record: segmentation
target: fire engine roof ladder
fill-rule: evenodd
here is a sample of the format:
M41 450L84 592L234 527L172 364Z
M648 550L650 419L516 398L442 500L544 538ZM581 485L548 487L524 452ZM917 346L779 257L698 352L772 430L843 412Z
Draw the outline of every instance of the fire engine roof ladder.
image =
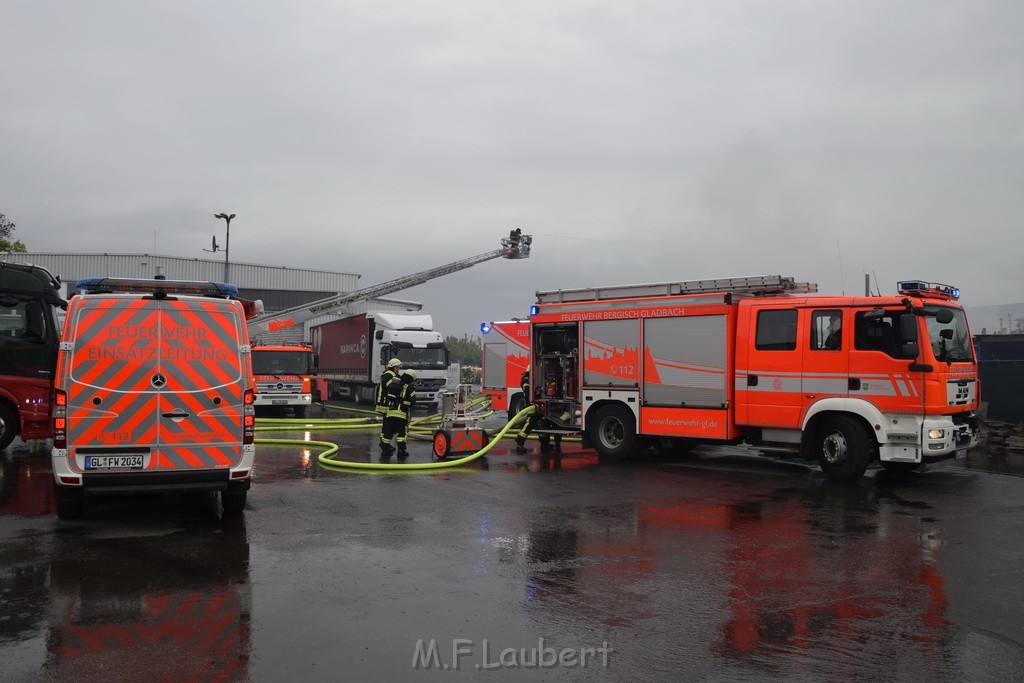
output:
M739 277L721 279L688 281L573 289L566 289L536 292L537 303L557 303L688 294L724 292L753 295L765 295L807 293L817 292L817 285L813 283L797 283L793 278L774 275L767 276Z

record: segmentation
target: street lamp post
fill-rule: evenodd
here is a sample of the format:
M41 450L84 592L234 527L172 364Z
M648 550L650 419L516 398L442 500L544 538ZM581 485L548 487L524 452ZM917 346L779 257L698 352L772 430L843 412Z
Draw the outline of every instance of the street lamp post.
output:
M215 218L226 220L225 258L224 277L224 282L229 282L229 256L230 234L230 223L233 218L235 218L236 214L217 213L219 214L215 214Z

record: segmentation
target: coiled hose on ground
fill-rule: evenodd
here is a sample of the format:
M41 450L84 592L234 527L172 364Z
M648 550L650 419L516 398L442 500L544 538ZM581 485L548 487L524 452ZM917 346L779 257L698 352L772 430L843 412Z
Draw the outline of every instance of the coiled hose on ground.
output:
M275 445L296 445L304 448L321 447L325 449L318 457L318 462L323 466L335 469L366 471L428 471L462 466L484 455L509 432L535 411L535 406L530 405L512 417L504 427L479 451L457 459L448 459L422 463L382 463L343 461L331 458L340 448L332 442L295 439L256 439L256 444ZM326 419L262 419L263 425L255 427L257 431L280 431L285 428L296 429L314 428L320 430L347 429L362 429L380 426L379 418L375 412L349 408L343 409L350 412L365 413L368 417ZM436 414L410 421L409 433L429 434L441 423L442 415ZM489 399L485 397L470 402L467 407L478 406ZM482 416L491 415L490 411Z

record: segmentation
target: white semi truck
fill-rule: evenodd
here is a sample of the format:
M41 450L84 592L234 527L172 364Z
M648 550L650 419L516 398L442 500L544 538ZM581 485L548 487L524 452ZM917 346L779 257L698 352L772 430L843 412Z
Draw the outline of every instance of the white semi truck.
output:
M436 408L439 393L445 386L449 364L449 352L440 333L434 330L431 315L371 311L311 327L312 350L320 357L319 377L326 382L329 394L361 404L373 403L375 390L388 361L393 358L401 359L404 368L416 370L417 404Z

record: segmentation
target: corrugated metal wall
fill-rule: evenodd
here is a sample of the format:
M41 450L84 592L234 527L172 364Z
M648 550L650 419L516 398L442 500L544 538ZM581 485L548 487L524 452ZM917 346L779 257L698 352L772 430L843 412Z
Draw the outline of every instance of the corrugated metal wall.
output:
M980 361L978 365L983 411L985 418L1015 423L1024 422L1024 397L1022 397L1021 388L1024 384L1024 360L992 360L988 361Z
M211 281L225 281L225 265L223 260L215 260L142 254L70 254L48 253L11 253L0 255L0 259L15 263L31 263L45 268L61 278L66 286L71 286L80 278L100 276L150 278L155 276L159 266L168 279ZM229 281L241 288L251 289L326 292L347 292L358 288L360 276L356 274L241 263L230 263Z

